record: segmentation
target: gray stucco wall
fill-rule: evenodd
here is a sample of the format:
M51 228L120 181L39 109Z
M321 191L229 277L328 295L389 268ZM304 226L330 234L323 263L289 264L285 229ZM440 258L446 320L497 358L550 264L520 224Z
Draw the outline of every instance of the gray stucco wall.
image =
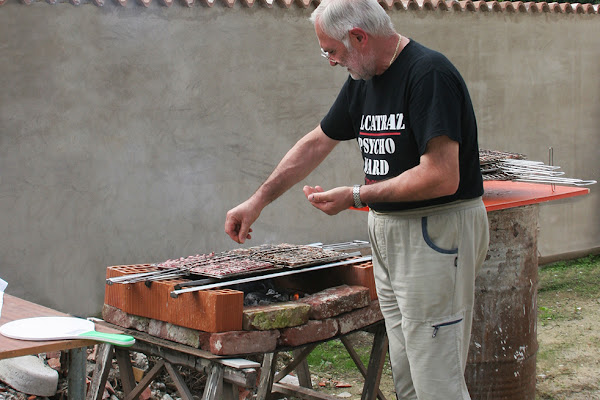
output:
M307 20L312 8L245 6L184 7L178 4L168 8L153 3L147 8L131 3L124 7L109 3L104 6L36 3L26 6L10 1L0 7L0 175L0 277L10 282L7 292L78 316L99 313L103 298L106 266L161 261L174 257L239 247L223 233L225 211L247 198L267 176L294 142L320 121L347 75L343 69L328 67L319 50L311 24ZM555 147L555 162L572 177L599 179L600 111L600 16L584 14L394 10L389 12L400 32L444 53L460 68L470 88L479 121L481 148L523 152L531 159L546 161L548 146ZM348 212L329 218L307 204L300 190L303 184L331 187L362 182L360 155L354 143L342 143L312 175L262 212L249 245L271 242L309 243L366 239L366 213ZM593 186L590 196L541 205L539 250L543 256L600 247L599 196Z

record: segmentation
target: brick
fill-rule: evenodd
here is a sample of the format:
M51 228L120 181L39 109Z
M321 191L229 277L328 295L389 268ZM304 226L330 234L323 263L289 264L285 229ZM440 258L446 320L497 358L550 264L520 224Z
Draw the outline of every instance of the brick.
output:
M309 320L306 324L299 326L280 330L281 334L278 340L278 346L299 346L304 344L328 339L335 336L339 330L337 321L333 319L326 319L322 320Z
M291 276L285 276L273 279L276 287L283 287L305 293L312 293L341 285L358 286L363 286L369 288L371 300L377 299L373 271L373 266L371 261L367 261L355 264L346 265L308 272ZM365 250L365 253L370 252L370 248Z
M238 355L256 353L264 353L273 352L276 348L278 338L280 333L277 329L270 331L234 331L219 333L212 333L210 339L210 352L216 355Z
M104 304L102 312L102 316L105 321L124 328L132 329L144 332L147 332L150 319L129 314L125 312L118 308L105 304Z
M148 333L153 336L158 337L175 342L197 348L200 348L200 336L199 331L171 324L166 322L155 320L151 320L149 324Z
M365 307L369 305L370 299L369 289L361 286L354 286L343 285L326 289L304 298L297 301L308 304L312 307L309 315L310 319L315 319L317 320L329 318L348 312L354 309Z
M381 313L378 300L373 300L368 306L336 317L339 328L339 334L345 334L358 329L365 327L383 319L383 315Z
M219 332L242 329L243 292L229 289L205 290L180 294L177 298L170 297L177 284L190 281L182 278L154 281L148 286L143 282L106 285L104 303L122 310L128 314L167 322L180 326L210 332ZM106 277L111 278L138 273L155 271L158 269L147 264L136 264L107 267Z
M278 303L262 306L247 307L243 312L243 330L270 330L298 326L306 323L309 319L310 305L298 302L286 302L284 303Z

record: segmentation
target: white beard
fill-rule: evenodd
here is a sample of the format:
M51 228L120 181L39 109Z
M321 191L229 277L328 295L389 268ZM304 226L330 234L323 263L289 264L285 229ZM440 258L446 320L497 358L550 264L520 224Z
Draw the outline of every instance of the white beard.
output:
M375 76L376 67L375 63L375 59L373 54L362 55L353 50L349 55L348 60L346 64L349 73L353 80L368 80ZM348 65L353 65L352 71ZM356 67L356 70L353 68Z

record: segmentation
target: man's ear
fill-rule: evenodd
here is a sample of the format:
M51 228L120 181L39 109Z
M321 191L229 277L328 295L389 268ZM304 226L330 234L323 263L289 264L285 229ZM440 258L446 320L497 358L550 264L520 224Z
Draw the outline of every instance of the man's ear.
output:
M351 41L355 46L356 47L361 47L365 46L368 40L368 35L363 29L359 28L354 28L349 31L350 42Z

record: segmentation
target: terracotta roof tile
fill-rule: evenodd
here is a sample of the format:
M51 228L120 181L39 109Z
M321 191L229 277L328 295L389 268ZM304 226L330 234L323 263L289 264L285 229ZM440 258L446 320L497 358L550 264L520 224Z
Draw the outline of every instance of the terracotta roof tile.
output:
M422 10L434 11L433 10L462 12L466 11L473 12L542 13L576 14L600 14L600 4L577 3L505 1L465 0L378 0L382 7L389 11L394 9L403 11ZM202 6L211 7L217 2L231 9L237 3L244 7L250 8L255 6L271 8L275 6L286 8L296 7L307 8L312 5L317 6L321 0L181 0L177 1L171 0L131 0L137 5L147 7L154 1L165 7L169 7L174 3L183 6L191 7L197 4ZM105 6L106 0L17 0L26 5L29 5L36 2L45 1L51 4L64 3L68 2L74 5L80 5L82 1L92 3L99 7ZM114 0L119 5L126 6L127 0ZM0 0L1 6L10 0Z

